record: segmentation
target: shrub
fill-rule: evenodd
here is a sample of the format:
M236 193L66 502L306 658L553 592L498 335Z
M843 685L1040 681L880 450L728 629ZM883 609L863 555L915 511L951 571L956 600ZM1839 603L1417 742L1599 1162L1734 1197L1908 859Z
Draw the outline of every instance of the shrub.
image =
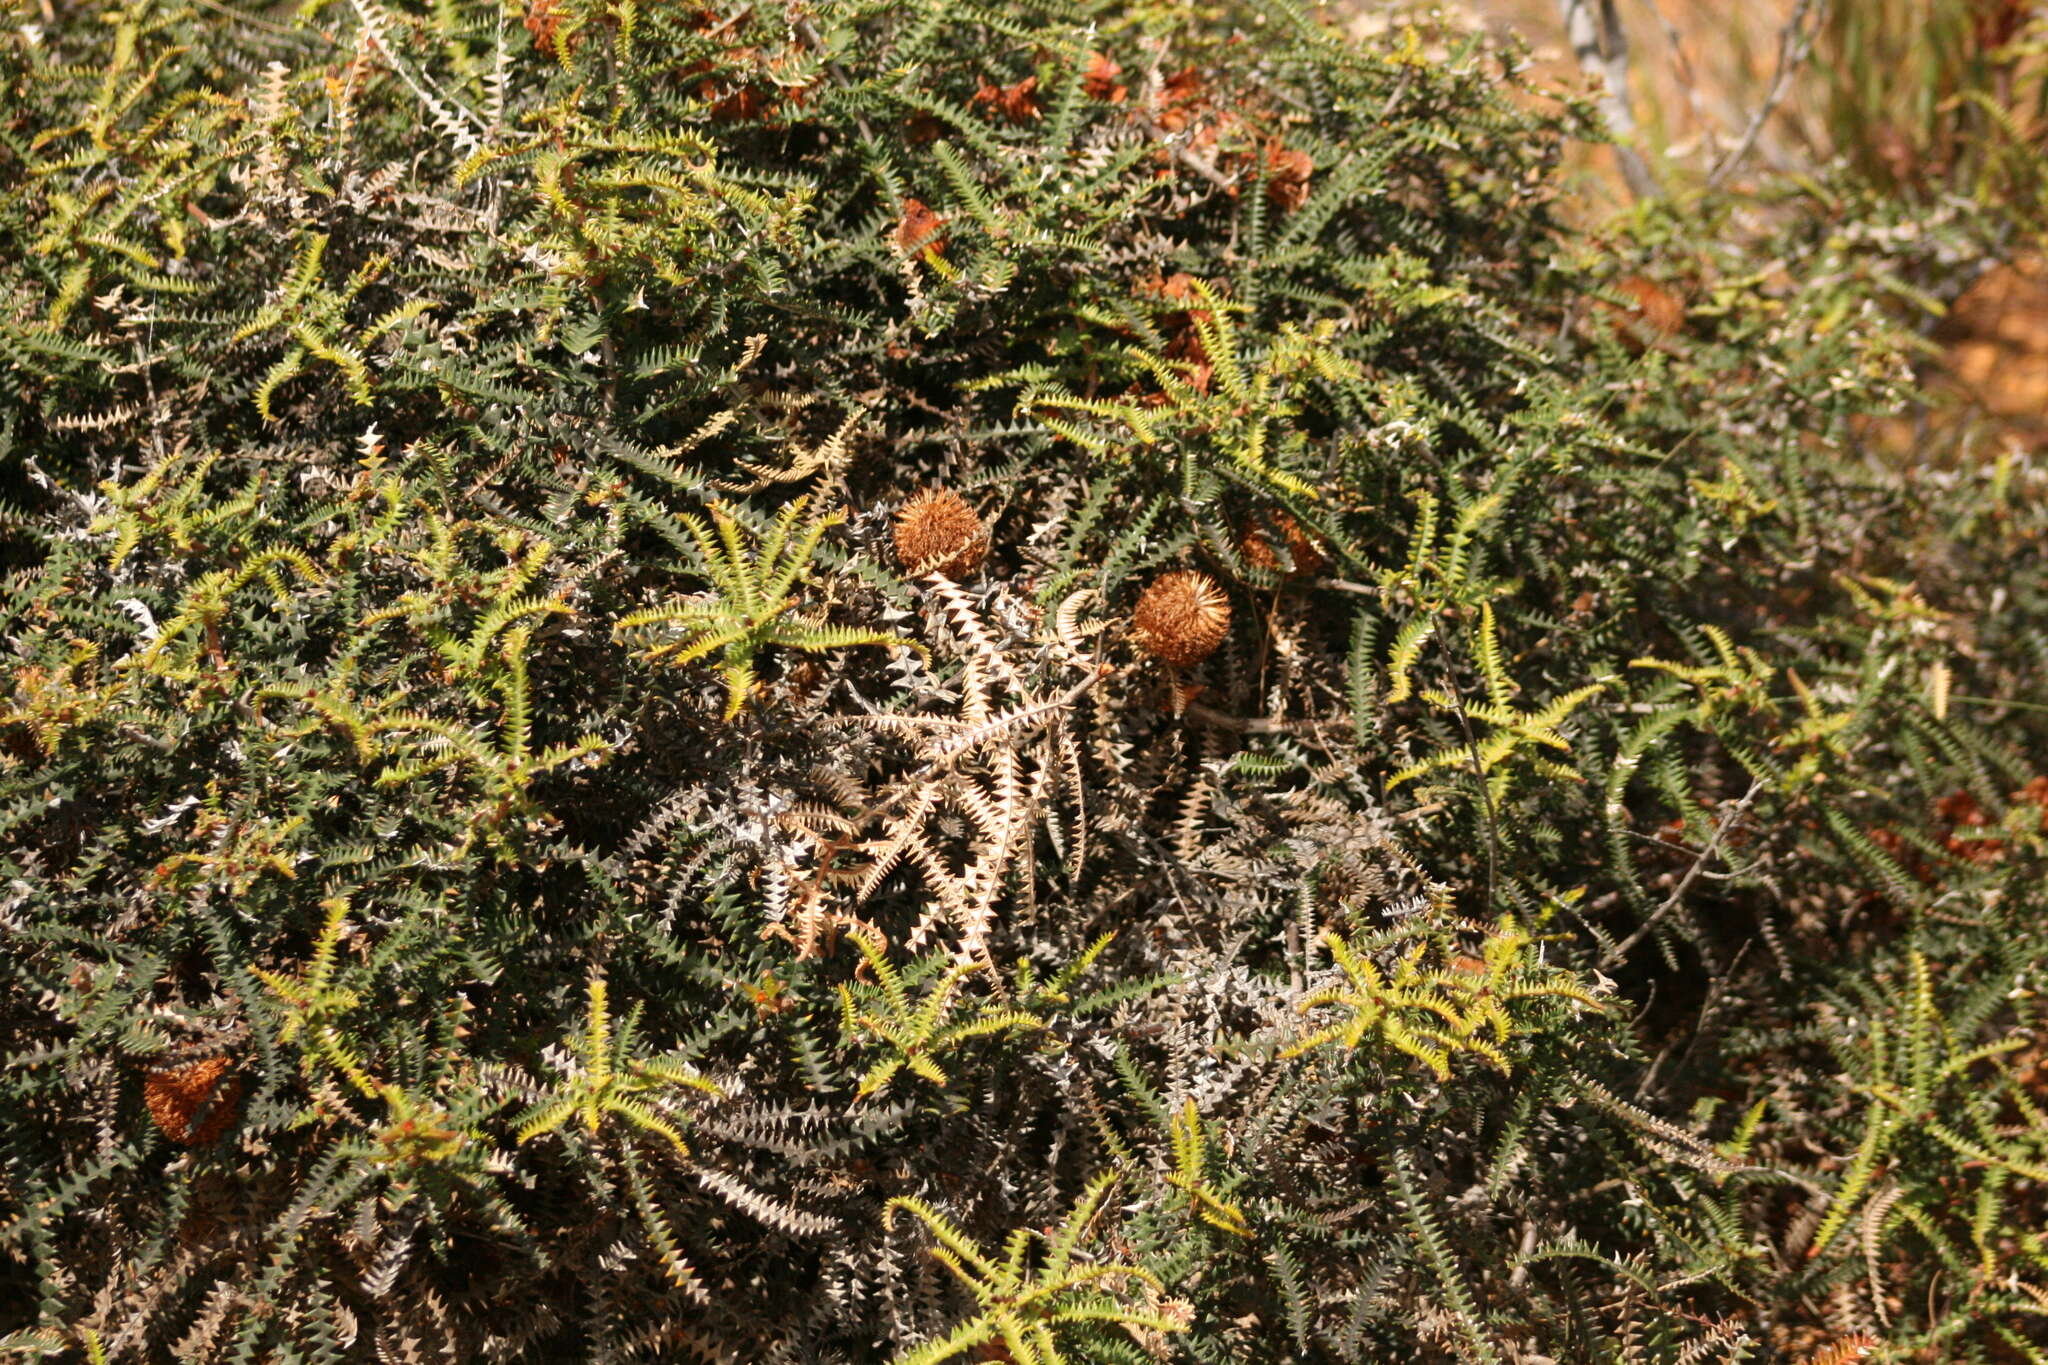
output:
M2038 465L1899 476L1860 458L1856 424L1907 397L1909 338L1887 312L1979 230L1969 219L1793 216L1767 240L1720 206L1659 210L1607 243L1567 235L1552 218L1552 167L1585 111L1517 90L1513 56L1412 31L1358 50L1286 4L750 7L309 5L294 16L142 0L9 37L4 428L13 458L0 757L7 1060L1 1140L8 1348L96 1360L443 1359L1691 1361L1718 1357L2014 1359L2039 1337L2048 1131L2041 1090L2042 732L2026 681L2048 661ZM950 531L904 563L901 510L937 488ZM1174 583L1200 651L1139 604Z

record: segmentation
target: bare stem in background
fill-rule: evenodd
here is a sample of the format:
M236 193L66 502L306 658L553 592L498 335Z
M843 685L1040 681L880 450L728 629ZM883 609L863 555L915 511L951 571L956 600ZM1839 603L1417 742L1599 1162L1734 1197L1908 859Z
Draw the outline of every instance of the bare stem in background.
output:
M1710 161L1720 156L1720 139L1713 119L1704 106L1698 77L1684 38L1665 12L1659 0L1649 0L1648 8L1655 18L1670 53L1672 77L1682 93L1700 136L1704 139Z
M1800 0L1780 31L1776 69L1770 89L1748 123L1739 142L1714 168L1708 178L1708 187L1718 187L1753 148L1765 125L1788 91L1793 77L1810 55L1813 43L1826 17L1828 0Z
M1724 812L1707 842L1668 897L1632 935L1606 951L1598 965L1603 970L1624 958L1631 949L1653 930L1664 917L1682 903L1685 894L1716 853L1725 836L1763 789L1763 782L1753 782L1745 794L1735 805Z
M1617 159L1631 193L1638 198L1657 194L1660 188L1636 145L1637 130L1630 105L1628 47L1625 30L1612 0L1558 0L1560 13L1573 54L1584 71L1600 79L1605 93L1599 104L1616 141Z

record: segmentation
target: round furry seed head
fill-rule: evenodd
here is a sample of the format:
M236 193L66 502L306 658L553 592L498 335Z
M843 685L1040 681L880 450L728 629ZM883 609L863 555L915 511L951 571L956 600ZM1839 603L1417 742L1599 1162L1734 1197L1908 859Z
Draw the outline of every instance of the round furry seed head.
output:
M154 1123L167 1138L180 1145L201 1146L217 1140L233 1121L241 1091L241 1078L230 1074L231 1060L225 1057L217 1057L148 1073L144 1083L145 1103Z
M939 572L957 580L980 567L989 550L989 533L973 510L955 491L934 488L912 498L898 511L894 532L895 549L905 570L917 575Z
M1217 649L1228 633L1231 611L1227 595L1210 576L1195 570L1177 570L1160 575L1143 592L1134 611L1133 628L1139 643L1146 651L1168 663L1184 668L1203 661Z

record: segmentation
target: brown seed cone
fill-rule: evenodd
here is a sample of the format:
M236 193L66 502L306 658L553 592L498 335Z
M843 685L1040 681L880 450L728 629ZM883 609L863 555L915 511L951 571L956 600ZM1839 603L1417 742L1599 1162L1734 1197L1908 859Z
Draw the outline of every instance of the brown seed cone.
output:
M1176 570L1157 577L1141 595L1133 616L1134 632L1140 645L1149 653L1175 666L1186 667L1201 662L1214 652L1228 634L1231 612L1228 597L1220 586L1206 574L1192 570Z
M151 1071L144 1081L144 1099L153 1122L169 1140L187 1146L207 1145L218 1139L234 1121L242 1088L241 1077L230 1074L231 1059L217 1056L182 1066Z
M1328 561L1317 538L1285 510L1277 509L1263 516L1246 520L1240 533L1239 550L1248 564L1259 569L1302 577L1315 575L1328 566ZM1285 546L1292 565L1291 569L1284 568L1272 542L1274 532Z
M916 495L898 511L894 532L894 545L903 569L918 576L937 571L957 580L973 572L986 558L990 544L989 533L973 510L956 492L936 488Z

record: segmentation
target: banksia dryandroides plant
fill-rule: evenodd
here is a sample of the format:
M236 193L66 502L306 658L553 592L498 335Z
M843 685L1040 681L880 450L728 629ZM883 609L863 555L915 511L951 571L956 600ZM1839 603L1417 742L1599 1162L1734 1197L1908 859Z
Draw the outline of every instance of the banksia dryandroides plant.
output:
M570 0L250 6L156 0L132 8L51 3L0 78L0 953L0 1217L0 1343L129 1365L421 1358L563 1365L645 1356L793 1362L1516 1361L1707 1365L1751 1342L1781 1365L2038 1361L2048 1055L2048 710L2034 705L2048 620L2048 426L2014 388L1894 435L1925 404L1918 300L1955 302L1950 388L1993 352L2019 364L2031 258L1975 283L1977 265L2037 233L2048 162L2013 137L1918 140L1954 168L1860 182L1860 155L1798 184L1758 152L1718 191L1662 197L1617 220L1562 167L1602 116L1444 22L1347 37L1294 0L603 4ZM1971 135L2035 98L2027 0L1930 0L1942 38L2014 95L1937 121ZM1826 1199L1794 1257L1782 1246L1787 1188Z
M989 547L989 533L971 507L956 493L947 489L932 489L914 496L897 512L893 539L899 560L906 571L916 576L936 572L957 579L973 572L985 560Z
M144 1082L144 1100L155 1126L172 1142L187 1146L204 1146L218 1139L233 1122L241 1090L240 1078L230 1074L230 1058L214 1057L185 1065L151 1071Z
M1133 624L1138 641L1146 651L1168 663L1182 667L1195 665L1211 655L1228 634L1231 612L1226 593L1209 575L1193 570L1178 570L1161 575L1146 588L1135 609Z
M1247 563L1258 569L1300 577L1312 576L1328 566L1328 560L1318 539L1287 511L1277 510L1248 519L1243 526L1239 539L1239 551ZM1275 548L1276 539L1286 548L1286 564Z

